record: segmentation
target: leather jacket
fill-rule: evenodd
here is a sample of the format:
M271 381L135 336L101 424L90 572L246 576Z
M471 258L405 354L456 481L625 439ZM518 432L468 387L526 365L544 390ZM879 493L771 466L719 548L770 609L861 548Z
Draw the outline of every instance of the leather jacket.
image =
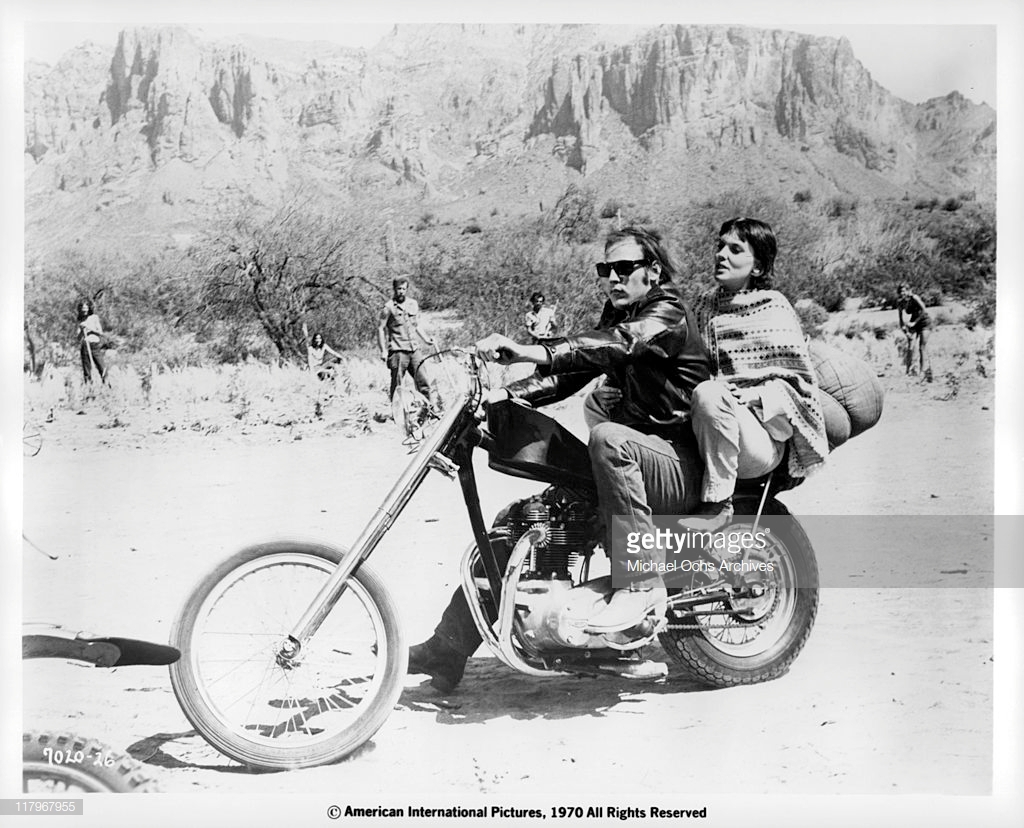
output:
M643 299L623 310L616 310L610 303L606 303L596 329L544 342L551 358L550 365L541 367L535 374L506 386L510 395L536 405L545 405L568 397L602 374L607 376L607 382L621 389L623 397L612 413L612 419L648 432L672 435L690 418L690 397L695 386L710 377L710 358L699 334L693 314L672 284L653 287Z

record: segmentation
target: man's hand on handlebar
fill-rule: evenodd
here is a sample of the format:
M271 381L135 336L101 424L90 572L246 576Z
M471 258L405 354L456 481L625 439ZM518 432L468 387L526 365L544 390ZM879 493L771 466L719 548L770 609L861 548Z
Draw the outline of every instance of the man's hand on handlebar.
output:
M550 362L550 357L546 348L540 345L527 345L518 343L503 335L495 333L477 342L476 347L478 355L483 359L497 362L503 365L524 362L539 364L546 364Z
M526 361L523 352L524 347L504 335L494 333L476 343L477 354L485 360L497 362L501 364L510 364L516 362Z

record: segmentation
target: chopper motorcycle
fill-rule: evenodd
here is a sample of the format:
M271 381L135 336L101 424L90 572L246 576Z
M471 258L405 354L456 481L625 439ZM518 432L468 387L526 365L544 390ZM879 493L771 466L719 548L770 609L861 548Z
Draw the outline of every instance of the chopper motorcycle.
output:
M461 564L462 586L484 643L503 663L525 674L606 673L634 678L664 677L666 666L643 658L643 648L656 642L695 680L710 687L725 687L769 680L785 673L808 639L818 607L818 571L813 549L802 529L774 495L788 484L784 477L742 482L734 497L737 515L732 527L756 533L761 522L784 517L766 543L744 545L735 555L750 565L720 574L711 551L683 584L672 585L664 615L650 616L625 632L597 633L587 630L587 615L603 603L612 590L610 575L601 573L604 531L597 520L597 498L586 445L546 414L512 401L483 406L485 369L477 354L453 348L467 380L349 550L305 542L278 541L251 546L221 563L195 586L173 626L171 643L183 655L170 669L172 686L184 714L203 737L220 752L252 768L266 770L310 767L337 761L368 741L385 722L404 688L408 654L397 607L381 580L365 563L432 469L459 481L474 536ZM486 451L490 469L548 485L540 494L509 504L489 529L481 511L472 459L475 449Z

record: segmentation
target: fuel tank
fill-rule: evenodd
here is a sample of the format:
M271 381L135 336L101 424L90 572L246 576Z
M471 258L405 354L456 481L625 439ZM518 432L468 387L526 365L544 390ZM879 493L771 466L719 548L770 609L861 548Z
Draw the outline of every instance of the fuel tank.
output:
M587 446L570 432L550 417L528 406L509 400L489 405L487 422L489 465L495 471L552 484L591 489L595 489Z

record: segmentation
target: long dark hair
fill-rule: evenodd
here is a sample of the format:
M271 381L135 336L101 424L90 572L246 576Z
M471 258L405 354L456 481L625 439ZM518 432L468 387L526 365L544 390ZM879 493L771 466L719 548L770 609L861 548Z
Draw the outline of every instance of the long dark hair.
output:
M669 252L659 231L635 225L612 231L606 237L604 248L606 253L612 246L622 241L632 240L636 242L644 252L644 256L651 263L656 263L660 265L660 283L670 283L678 273L678 268Z
M774 264L778 249L777 239L770 225L757 219L741 217L737 217L724 222L719 232L719 237L734 232L739 239L749 244L756 263L761 270L760 274L751 276L750 285L752 289L767 289L771 287L774 270Z
M94 313L94 306L92 301L87 298L82 298L76 305L76 311L77 319L79 322L83 321Z

